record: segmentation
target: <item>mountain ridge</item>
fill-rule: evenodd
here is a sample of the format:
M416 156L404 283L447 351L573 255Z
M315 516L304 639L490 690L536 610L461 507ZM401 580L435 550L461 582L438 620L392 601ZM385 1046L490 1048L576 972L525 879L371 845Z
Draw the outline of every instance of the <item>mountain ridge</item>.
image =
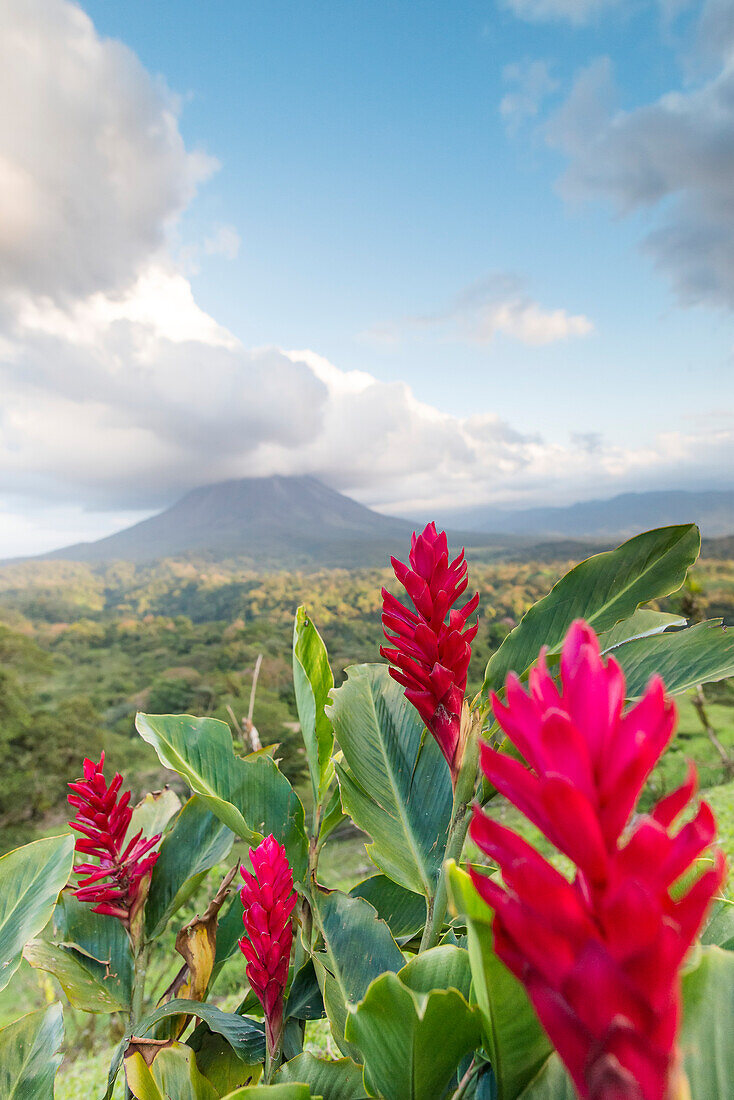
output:
M312 476L235 479L193 489L168 508L132 526L93 542L79 543L33 557L37 561L68 560L95 563L122 560L141 564L166 558L197 557L214 560L248 558L259 568L308 568L324 566L351 567L386 563L391 553L405 557L415 524L408 520L383 515L324 485ZM482 547L493 541L492 536L470 535ZM500 546L517 541L500 539ZM460 532L451 541L461 540Z
M446 522L483 533L549 538L570 538L599 539L628 537L645 529L689 522L696 522L706 537L734 535L734 490L709 490L700 492L681 490L657 490L653 491L623 493L612 497L579 502L566 506L535 507L526 509L504 509L485 506L442 513Z

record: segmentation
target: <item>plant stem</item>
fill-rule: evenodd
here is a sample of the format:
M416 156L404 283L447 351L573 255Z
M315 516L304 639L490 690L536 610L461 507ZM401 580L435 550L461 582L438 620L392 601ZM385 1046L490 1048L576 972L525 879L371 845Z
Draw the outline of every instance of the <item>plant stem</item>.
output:
M448 860L460 861L469 825L469 805L474 796L478 766L478 737L482 718L481 711L471 714L467 710L464 720L470 722L465 745L464 757L455 786L452 812L446 847L434 897L428 899L426 924L419 949L420 953L436 945L440 937L448 901L446 864Z
M142 945L134 956L134 969L130 1023L130 1028L133 1032L143 1015L145 988L145 983L148 960L148 945Z
M443 865L441 869L434 898L429 900L427 920L420 946L419 953L436 945L441 933L448 902L446 861L453 860L458 863L463 849L469 823L468 805L464 803L457 807L450 827Z
M466 1090L480 1068L480 1064L472 1060L471 1064L463 1076L450 1100L463 1100L466 1094Z
M145 990L145 983L148 960L148 953L149 949L147 945L141 944L136 949L133 945L133 958L134 962L133 981L131 999L131 1009L129 1015L129 1026L130 1034L134 1035L136 1026L142 1018L143 1014ZM132 1100L133 1096L132 1092L126 1083L125 1094L126 1100Z

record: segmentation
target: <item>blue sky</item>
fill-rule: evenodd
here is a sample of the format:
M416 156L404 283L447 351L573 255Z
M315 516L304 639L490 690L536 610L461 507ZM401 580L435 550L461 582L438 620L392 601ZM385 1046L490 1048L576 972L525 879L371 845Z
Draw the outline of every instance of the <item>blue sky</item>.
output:
M9 459L0 469L12 553L97 534L173 498L189 486L224 476L307 470L375 506L400 511L441 504L558 502L634 488L730 485L734 404L734 265L728 265L734 220L726 198L734 156L734 111L726 94L734 83L734 21L724 0L675 4L640 0L523 0L429 3L352 0L348 3L88 1L79 9L63 0L10 0L7 17L20 42L33 41L34 56L75 60L4 78L35 81L27 148L0 132L26 174L52 193L56 221L43 227L60 261L84 239L74 285L33 260L37 239L14 240L5 265L7 362L24 362L42 407L29 427L29 394L14 376ZM151 325L142 359L142 306L151 270L164 271L168 306L189 286L192 341ZM77 139L82 158L109 140L115 153L92 156L79 185L95 184L94 218L54 200L74 182ZM74 425L74 432L38 457L42 417ZM66 139L39 153L58 109ZM161 411L141 416L141 386L149 384ZM326 366L295 366L293 349L326 359ZM196 377L211 389L206 417L196 394ZM101 304L131 298L112 323ZM187 401L196 448L185 447ZM240 403L241 433L256 446L235 448ZM284 393L282 415L262 395ZM86 100L66 86L87 79ZM349 432L349 423L370 426L364 439ZM99 256L88 244L100 233Z
M192 280L199 303L249 345L271 344L313 348L344 369L367 369L381 378L407 379L419 397L458 415L489 407L528 431L541 431L560 440L571 431L599 431L631 443L646 429L680 425L693 411L707 414L734 395L731 318L711 309L680 309L670 285L638 250L646 218L619 219L604 200L568 203L557 194L566 159L543 141L542 122L563 100L580 69L604 55L613 61L622 108L635 109L682 85L684 26L666 31L657 5L614 6L580 28L563 21L531 24L492 3L362 3L87 3L99 31L122 38L186 100L180 126L188 144L205 148L223 165L186 217L182 232L203 235L214 220L234 224L243 241L234 263L210 263ZM534 349L503 337L479 349L437 334L407 333L388 347L366 336L376 326L445 310L465 288L494 272L512 272L527 282L529 295L546 306L590 317L595 334ZM499 104L519 86L504 74L509 66L544 60L558 86L533 116L509 133Z

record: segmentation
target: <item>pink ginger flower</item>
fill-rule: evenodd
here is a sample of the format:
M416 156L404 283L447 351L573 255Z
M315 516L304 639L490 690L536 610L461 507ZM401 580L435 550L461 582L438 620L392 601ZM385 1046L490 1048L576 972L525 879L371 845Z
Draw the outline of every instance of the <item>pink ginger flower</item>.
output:
M68 785L73 793L68 796L68 801L76 811L76 817L68 824L82 835L76 839L75 849L77 853L97 857L98 863L81 863L74 866L74 873L83 877L74 891L75 896L83 902L94 903L93 911L116 917L129 926L145 896L141 892L145 876L150 875L159 853L150 851L160 839L160 834L147 840L139 830L125 845L125 838L132 816L129 790L117 799L123 778L118 772L107 787L103 774L104 752L98 764L86 758L83 764L84 778Z
M692 820L675 831L672 825L694 796L696 777L692 767L685 785L659 802L652 812L630 821L645 781L673 734L677 714L660 678L653 677L642 700L624 713L625 680L615 660L602 661L596 634L580 620L569 630L560 659L560 692L547 669L544 652L530 674L528 695L514 673L506 681L506 707L493 695L492 703L497 721L530 766L483 745L482 767L486 776L578 868L572 883L553 868L531 845L475 807L470 834L479 847L501 867L503 883L472 870L475 887L493 909L496 953L523 984L547 1033L567 1067L582 1100L673 1100L679 1067L676 1039L681 1011L679 969L725 876L725 857L717 850L712 865L684 892L671 895L671 887L715 839L715 821L709 806L703 802Z
M283 1023L284 991L287 983L293 934L291 917L297 898L293 888L293 875L284 849L271 834L255 849L250 852L254 875L239 867L245 883L240 890L246 935L239 940L239 947L247 960L246 973L249 981L264 1010L268 1051L272 1054L279 1047Z
M420 535L413 534L408 567L393 557L391 561L398 581L403 585L415 608L415 613L407 608L393 595L383 588L383 629L391 647L381 647L380 653L391 663L390 675L405 688L405 697L413 704L447 760L454 785L462 762L465 735L462 731L462 714L472 642L477 632L477 625L467 627L467 621L477 607L480 598L477 592L460 610L452 607L468 586L467 569L463 551L450 563L446 533L438 532L434 523L429 523Z

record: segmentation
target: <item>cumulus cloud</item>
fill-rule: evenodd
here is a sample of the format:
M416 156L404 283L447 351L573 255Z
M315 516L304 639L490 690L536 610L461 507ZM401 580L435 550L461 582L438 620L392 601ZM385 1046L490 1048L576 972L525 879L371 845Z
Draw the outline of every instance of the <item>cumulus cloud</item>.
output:
M230 225L218 225L212 235L204 241L204 252L209 255L220 255L229 260L234 260L238 256L241 243L241 238L235 227Z
M559 86L559 81L552 76L548 62L541 60L530 60L526 60L506 66L503 71L503 81L512 88L501 99L499 109L501 115L511 133L516 133L523 123L536 117L543 103Z
M500 272L491 274L462 291L448 308L433 314L403 318L396 322L374 326L367 335L377 342L394 343L404 336L421 331L435 331L446 337L480 345L489 345L499 334L529 346L543 346L574 337L585 336L594 331L593 322L582 314L571 314L563 308L545 308L530 296L524 280L513 274Z
M565 446L519 430L488 410L460 419L422 402L402 381L382 382L368 370L344 371L311 350L248 349L197 305L189 280L172 258L171 226L213 164L185 148L178 129L175 100L122 45L101 39L79 7L61 0L7 0L1 12L8 33L0 35L0 92L15 105L14 126L0 122L0 494L4 502L4 552L18 552L34 530L47 549L53 528L62 542L109 531L110 517L162 507L193 486L239 476L310 473L370 504L405 514L420 508L594 494L689 470L717 470L734 457L734 430L668 434L635 452L617 448L586 431ZM439 316L412 319L408 324L487 344L499 334L533 346L589 333L593 326L586 316L537 304L519 278L498 274L470 288ZM235 230L217 227L204 251L234 256L238 243ZM99 510L82 525L81 508Z
M187 151L178 128L178 102L160 81L153 80L128 48L116 41L100 39L87 15L75 4L51 0L3 0L0 47L0 201L0 293L45 296L59 302L102 291L124 290L165 244L168 229L193 196L196 188L216 168L216 161L201 152Z
M517 17L525 21L535 23L563 21L576 25L583 25L595 19L607 9L621 2L621 0L504 0L504 6L511 10Z
M718 2L707 4L702 17L704 30L712 25L719 27L721 57L715 75L684 91L672 91L653 102L629 111L616 110L610 61L601 59L580 74L568 99L548 125L548 141L567 152L570 164L562 181L563 192L570 197L609 199L623 216L639 210L648 214L650 228L643 245L659 269L672 280L682 301L734 308L734 202L731 197L734 174L734 33L731 4L727 1L730 46L726 47L725 10Z

